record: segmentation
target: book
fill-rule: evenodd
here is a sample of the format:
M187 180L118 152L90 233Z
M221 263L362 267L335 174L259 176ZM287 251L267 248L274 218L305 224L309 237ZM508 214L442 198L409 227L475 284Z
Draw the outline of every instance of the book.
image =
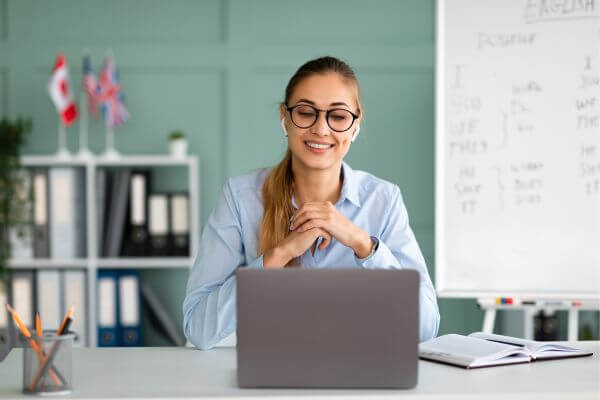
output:
M117 284L118 275L115 271L105 270L98 270L97 281L97 294L98 306L97 325L98 347L119 346L119 338L117 314L118 303Z
M461 367L468 369L531 362L538 360L544 360L564 358L588 356L593 354L572 347L551 343L546 343L500 335L477 332L466 336L455 334L444 335L419 344L419 354L420 358Z
M149 179L150 171L133 171L130 178L129 214L127 230L128 236L127 248L124 255L129 256L135 256L142 257L148 255L148 237L147 214L146 208L149 184Z
M170 204L170 230L172 239L171 248L171 255L178 256L189 257L189 197L187 193L174 193L169 196Z
M120 335L119 346L138 347L142 345L141 330L141 319L140 282L139 273L134 270L118 271L118 294L119 314L118 323Z
M113 178L112 183L109 212L107 216L107 223L104 234L105 235L103 256L113 258L121 256L122 239L126 220L126 213L129 191L129 179L131 171L128 169L120 169Z
M50 244L50 254L51 258L68 259L85 257L86 250L85 207L85 191L84 172L83 168L63 167L49 168L48 176L49 188L49 220Z
M144 281L141 285L141 290L143 302L150 317L150 321L159 332L174 346L185 346L186 340L182 333L179 329L179 325L174 320L163 304L162 304L157 295L149 284Z
M169 227L168 202L168 195L163 193L154 193L149 196L148 202L149 214L149 226L150 244L151 248L150 253L151 256L167 256L169 252L168 231Z
M35 169L33 176L33 220L34 224L33 255L36 258L46 258L50 256L50 242L48 220L48 174L47 169Z

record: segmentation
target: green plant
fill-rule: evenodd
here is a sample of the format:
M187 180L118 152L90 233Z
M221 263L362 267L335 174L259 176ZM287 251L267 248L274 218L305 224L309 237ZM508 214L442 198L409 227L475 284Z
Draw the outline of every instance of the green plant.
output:
M179 130L175 130L175 131L170 132L169 136L169 140L185 139L185 136L183 132Z
M11 229L16 229L17 233L21 237L25 235L25 228L31 221L26 209L26 201L24 201L24 187L23 174L21 173L20 154L21 147L31 129L31 120L19 117L14 121L4 118L0 120L0 281L4 281L6 277L7 262L11 255L9 233Z

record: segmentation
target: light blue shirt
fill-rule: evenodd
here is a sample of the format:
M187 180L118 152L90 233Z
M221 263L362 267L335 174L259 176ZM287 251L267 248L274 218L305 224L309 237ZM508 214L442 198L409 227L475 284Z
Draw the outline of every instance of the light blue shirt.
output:
M215 208L209 218L202 235L200 250L190 274L183 306L185 335L190 342L202 349L209 349L236 330L236 270L241 267L254 268L263 268L263 258L258 252L259 231L263 213L262 190L263 182L271 169L262 169L246 175L229 179L225 185ZM440 318L435 292L422 254L409 224L409 218L398 186L361 171L351 169L347 164L343 163L343 184L340 197L335 207L357 226L380 241L377 250L368 258L358 259L353 250L332 239L328 247L323 250L316 249L314 256L309 248L300 258L301 268L325 268L330 267L399 269L408 268L417 270L420 274L420 329L420 342L437 336Z

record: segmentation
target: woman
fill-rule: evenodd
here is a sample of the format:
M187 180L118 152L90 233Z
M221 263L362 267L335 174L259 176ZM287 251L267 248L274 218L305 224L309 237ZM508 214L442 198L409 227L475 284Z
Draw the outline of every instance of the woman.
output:
M209 349L236 330L235 273L237 268L279 268L297 266L308 268L338 267L399 269L412 268L420 271L420 341L437 336L439 315L435 293L422 255L408 222L408 216L398 187L365 172L353 170L342 161L359 132L362 112L358 82L351 68L339 59L324 57L303 64L290 80L286 88L284 101L280 107L281 124L289 145L284 159L274 168L259 170L248 175L229 179L203 232L200 253L190 274L184 306L184 332L189 341L201 349Z

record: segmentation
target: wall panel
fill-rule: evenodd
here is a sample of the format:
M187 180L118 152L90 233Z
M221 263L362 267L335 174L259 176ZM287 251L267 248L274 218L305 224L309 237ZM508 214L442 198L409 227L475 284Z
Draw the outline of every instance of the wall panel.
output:
M299 44L309 47L321 44L347 44L354 45L361 44L412 43L433 42L433 3L420 0L381 0L374 2L358 0L332 1L308 0L297 2L289 2L277 0L260 0L252 2L249 25L253 28L250 33L256 42L263 43L274 43Z
M425 227L433 227L433 192L434 122L432 113L434 97L433 90L433 78L431 70L392 70L376 71L363 70L358 73L362 89L364 112L364 119L359 137L352 146L347 156L347 160L354 168L363 169L380 177L399 185L408 208L412 226Z
M60 0L46 1L21 0L10 3L15 9L10 13L13 18L27 23L16 24L10 29L23 40L32 40L55 44L59 46L71 43L81 43L85 45L100 43L112 44L125 43L164 43L183 44L216 42L223 40L223 32L222 28L224 8L220 0L171 0L167 2L159 0L146 0L142 2L133 0L78 1Z

